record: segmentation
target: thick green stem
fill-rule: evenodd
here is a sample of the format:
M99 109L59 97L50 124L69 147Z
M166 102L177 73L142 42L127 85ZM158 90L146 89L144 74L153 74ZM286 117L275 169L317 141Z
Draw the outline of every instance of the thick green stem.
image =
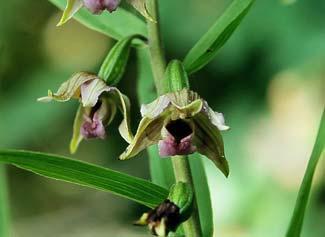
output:
M162 44L159 26L158 4L156 0L147 0L147 7L149 11L152 16L158 22L153 22L149 20L147 21L148 29L149 47L151 58L151 62L154 79L156 88L159 95L161 95L164 91L163 85L163 81L166 65ZM190 166L187 156L177 156L172 158L173 169L175 175L176 181L181 181L189 183L194 189ZM192 215L183 225L184 231L186 237L201 237L202 235L198 210L197 205L195 200L195 203Z

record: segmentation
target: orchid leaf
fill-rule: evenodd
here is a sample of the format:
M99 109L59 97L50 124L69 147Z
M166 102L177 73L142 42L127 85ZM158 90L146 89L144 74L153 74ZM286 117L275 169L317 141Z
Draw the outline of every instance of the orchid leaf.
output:
M147 36L146 23L143 21L135 15L119 7L115 12L111 13L105 12L100 15L94 15L86 9L82 8L77 12L72 17L82 24L91 29L104 34L118 40L128 36L138 34L138 35ZM64 10L66 5L66 0L48 0L62 10Z
M58 180L76 184L116 194L152 208L158 205L167 197L169 192L165 189L148 181L122 173L88 163L59 156L42 153L25 151L11 150L0 151L0 162L13 165L46 177Z
M302 230L305 213L307 207L309 196L311 189L313 178L317 165L321 158L324 157L325 139L325 110L323 113L320 124L317 137L311 154L305 174L299 191L294 210L289 227L287 232L286 237L299 237L301 234L301 230Z
M254 1L255 0L234 0L228 8L223 14L208 31L194 46L188 53L184 59L184 63L186 71L190 74L197 71L210 62L215 56L220 48L225 44L242 20L247 13Z

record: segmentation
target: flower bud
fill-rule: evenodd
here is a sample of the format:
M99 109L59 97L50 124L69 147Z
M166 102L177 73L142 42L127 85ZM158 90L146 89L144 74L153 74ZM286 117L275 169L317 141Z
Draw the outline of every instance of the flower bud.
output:
M108 83L110 85L115 85L119 82L125 71L126 66L128 61L133 39L138 38L136 39L144 38L138 35L131 35L120 40L113 46L107 55L103 63L102 64L98 74L98 76Z

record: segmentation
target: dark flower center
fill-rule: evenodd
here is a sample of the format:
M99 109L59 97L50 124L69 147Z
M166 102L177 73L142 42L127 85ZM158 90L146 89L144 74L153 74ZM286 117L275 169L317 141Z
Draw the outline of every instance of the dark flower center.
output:
M102 104L102 101L99 99L97 103L96 103L94 107L92 107L89 115L90 118L93 118L94 115L97 110L99 110Z
M167 131L174 137L177 143L178 143L184 138L192 134L192 129L189 124L185 121L181 119L177 119L169 122L166 127Z
M177 205L170 201L170 200L167 199L157 207L149 212L148 215L147 223L149 224L153 224L154 227L158 226L163 218L165 218L167 231L168 233L170 230L174 231L176 230L181 221L180 214L180 209ZM153 233L156 234L154 229L152 229Z

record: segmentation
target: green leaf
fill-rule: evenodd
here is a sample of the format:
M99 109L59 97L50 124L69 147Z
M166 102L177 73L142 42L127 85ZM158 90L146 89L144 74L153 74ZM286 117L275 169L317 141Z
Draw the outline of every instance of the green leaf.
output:
M69 159L64 157L53 155L35 152L8 150L0 151L0 162L14 165L18 167L46 177L68 182L104 191L110 192L137 202L152 208L161 203L168 195L168 190L140 178L134 177L105 168L76 160Z
M73 17L82 24L89 28L104 34L111 37L115 39L120 39L132 35L138 34L143 36L147 36L146 23L133 14L121 8L116 11L112 13L105 12L100 15L94 15L86 9L82 8L76 13L75 13ZM66 4L66 0L48 0L62 10L65 9Z
M8 195L7 184L5 168L1 164L0 167L0 236L3 237L8 237L10 236L9 227L9 210Z
M199 70L213 59L217 53L220 48L225 44L242 20L247 13L254 0L234 0L230 6L226 10L223 14L208 31L194 46L189 52L186 56L184 60L184 64L187 71L190 74Z
M299 191L294 210L289 227L287 232L286 237L299 237L302 229L304 218L305 213L312 184L313 177L318 163L321 157L324 157L325 137L325 112L324 110L322 116L318 133L308 165Z

